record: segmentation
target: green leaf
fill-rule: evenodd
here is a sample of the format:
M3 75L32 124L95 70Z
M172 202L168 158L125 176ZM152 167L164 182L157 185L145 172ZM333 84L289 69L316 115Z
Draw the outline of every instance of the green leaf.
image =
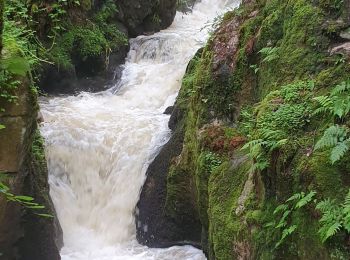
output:
M277 226L275 227L276 229L284 227L287 225L286 218L290 215L291 211L292 210L286 210L283 214L283 215L280 220Z
M301 199L299 200L295 206L296 209L302 208L303 207L309 203L310 202L311 202L316 193L315 191L311 191L311 192Z
M39 213L41 214L37 213L36 214L36 215L47 218L54 218L54 216L50 214L45 214Z
M286 204L282 204L278 206L277 206L273 213L275 216L278 212L283 211L284 211L289 208L288 207Z
M339 231L341 227L341 223L337 222L335 223L329 227L324 237L323 238L322 242L324 242L328 239L333 236Z
M22 201L26 202L27 201L31 201L35 200L31 197L27 196L15 196L16 199Z
M297 227L297 225L293 225L288 228L283 230L281 239L280 239L278 243L277 241L275 248L279 247L284 241L286 237L290 236L296 229Z
M35 206L29 206L26 208L33 209L43 209L46 207L42 205L37 205Z
M1 182L0 183L0 192L4 193L8 191L9 191L9 187L4 184Z
M346 153L349 149L347 142L343 142L339 143L333 148L331 152L331 156L330 156L332 164L333 164L341 159Z

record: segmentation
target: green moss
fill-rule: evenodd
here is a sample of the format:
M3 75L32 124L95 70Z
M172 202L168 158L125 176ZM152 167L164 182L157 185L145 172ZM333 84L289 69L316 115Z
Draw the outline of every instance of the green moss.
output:
M213 36L204 49L189 64L182 86L177 103L185 112L184 126L185 134L184 148L178 161L170 173L168 183L176 196L169 196L169 203L181 200L181 191L186 180L192 182L195 188L196 207L205 232L207 232L209 259L236 259L249 252L252 259L332 259L332 255L343 256L345 251L341 242L325 245L320 242L318 231L318 213L310 207L293 213L288 223L298 225L297 231L288 238L287 245L275 250L274 246L282 235L265 228L265 224L274 219L273 211L277 206L295 193L316 190L318 199L329 197L337 199L349 185L347 180L350 164L345 160L336 165L330 165L327 152L313 152L314 142L330 122L312 116L314 105L312 99L346 78L350 70L350 66L342 57L330 56L328 51L331 41L329 31L320 29L320 26L330 19L338 19L340 15L338 2L297 0L293 1L272 0L262 1L249 6L243 5L237 10L229 13L222 20L222 27L238 17L242 21L239 32L240 37L234 71L220 78L213 74ZM252 167L252 162L239 155L237 147L226 149L217 149L217 143L244 135L250 138L265 138L262 129L268 129L283 132L282 138L289 139L286 144L272 148L264 154L269 164L266 169L254 172L253 191L246 195L243 211L237 215L236 211L250 171ZM267 59L263 52L258 52L264 48L274 50L273 59ZM224 119L220 126L214 123L217 118ZM212 163L217 160L223 162L220 166ZM259 12L251 15L257 7Z
M31 150L32 154L37 162L41 164L42 163L44 163L46 165L45 155L44 148L44 140L39 131L40 130L36 130L32 144Z
M244 162L241 157L238 163L234 165L227 161L214 171L210 177L209 182L209 206L208 210L209 222L209 226L210 254L210 259L235 259L237 255L234 250L235 243L241 242L250 239L246 236L247 231L240 221L243 221L242 217L237 216L235 212L237 205L238 199L241 194L245 182L247 178L247 173L250 166L248 162Z
M336 198L341 199L346 190L343 184L342 179L342 174L340 170L339 170L337 166L331 165L329 158L329 154L328 150L323 152L316 152L308 161L309 168L307 170L307 174L314 179L311 184L311 188L317 191L321 197L326 198L324 197L331 198ZM303 161L299 162L303 164ZM338 192L333 192L336 190Z
M67 23L66 31L60 35L50 54L51 58L59 67L70 70L74 68L74 64L78 61L84 61L92 57L107 57L113 51L118 51L123 46L128 45L128 39L126 35L118 29L113 20L113 18L117 12L116 4L110 1L106 1L99 11L94 15L92 20L88 23L83 23L78 25L69 21Z
M174 219L193 218L193 216L198 216L195 204L196 200L196 195L193 190L194 184L193 176L191 176L191 173L183 169L179 168L172 167L169 172L167 179L167 192L165 210L166 208L166 214Z

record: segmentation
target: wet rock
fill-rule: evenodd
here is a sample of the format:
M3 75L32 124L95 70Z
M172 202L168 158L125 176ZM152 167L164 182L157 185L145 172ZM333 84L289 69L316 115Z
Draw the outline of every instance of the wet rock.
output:
M176 105L173 109L170 119L168 123L169 128L174 131L179 123L183 119L184 115L184 111L182 110L177 106Z
M241 23L238 17L233 19L228 23L217 31L216 35L213 41L214 58L213 59L213 70L215 74L228 73L229 71L233 71L235 67L236 55L238 49L239 39L239 30Z
M236 67L237 53L239 48L240 30L241 25L243 21L238 15L227 23L219 28L219 29L215 34L213 41L213 46L212 48L214 52L213 63L213 69L214 75L220 78L227 78ZM259 11L255 10L248 16L249 19L257 16ZM250 46L247 46L247 51L252 51L254 44L254 39L250 42ZM248 5L256 2L252 0L246 1Z
M1 129L0 140L1 145L0 154L0 172L18 172L24 156L22 152L25 146L24 139L25 135L28 130L27 126L30 122L33 108L32 105L33 99L29 94L26 86L29 82L26 82L18 88L14 93L18 98L16 103L11 103L2 99L0 100L1 106L5 111L0 112L0 124L5 126L5 128Z
M158 1L152 0L132 0L128 1L118 1L119 11L118 15L118 19L128 28L129 34L133 37L144 33L148 31L154 32L167 27L171 24L175 16L176 12L176 8L177 0L162 0Z
M71 58L73 62L74 68L69 70L62 69L54 65L46 65L41 73L40 88L45 92L49 94L74 94L82 91L95 92L102 91L114 84L120 74L118 68L122 63L123 65L130 46L125 46L112 51L107 60L105 54L95 57L83 58L73 54ZM171 25L176 14L176 6L177 0L131 0L127 1L116 1L118 8L118 12L109 23L115 24L119 30L130 37L135 37L141 34L150 34L166 28ZM102 6L102 1L94 1L90 13L92 14ZM91 15L82 13L78 20L89 19ZM76 20L77 12L73 16Z
M348 42L338 45L334 46L330 51L331 56L332 55L336 54L340 54L350 56L350 42Z
M142 190L139 201L137 205L136 223L137 229L137 238L140 243L152 247L168 247L176 245L180 245L189 244L200 248L201 234L201 224L196 218L190 218L174 219L167 215L165 210L167 191L167 175L172 161L175 157L179 156L182 150L184 135L183 129L180 127L176 129L168 143L164 146L158 155L149 167L146 174L147 178ZM175 108L172 115L172 127L174 128L180 117L181 112Z
M169 106L169 108L168 106L164 112L164 114L169 115L171 115L174 109L174 106Z
M348 29L344 30L340 33L340 37L347 40L350 40L350 28L346 28Z
M184 0L180 1L180 2L177 7L177 10L186 14L186 13L191 12L194 6L198 1L199 3L199 0Z
M0 149L0 169L2 180L10 189L13 194L20 195L24 195L33 197L35 202L39 203L45 207L44 212L39 213L48 213L55 216L55 210L49 195L48 181L47 178L48 174L45 161L43 147L34 151L33 144L37 131L37 106L36 99L30 89L28 81L22 78L22 84L17 88L18 103L10 103L0 99L1 107L5 107L5 112L0 113L0 123L6 126L1 130L0 139L1 144ZM32 211L23 209L18 203L6 201L3 196L0 196L0 251L2 254L1 259L8 260L60 260L59 250L62 245L62 234L60 226L56 218L44 218L37 215ZM40 158L35 155L41 154Z
M112 52L109 57L109 61L107 66L105 66L105 57L101 57L91 58L84 61L76 61L74 70L68 70L60 69L53 65L46 65L43 69L42 76L40 82L40 89L49 94L75 94L83 91L94 92L103 91L115 83L121 76L122 67L121 64L123 64L128 53L129 47L125 46L116 52Z

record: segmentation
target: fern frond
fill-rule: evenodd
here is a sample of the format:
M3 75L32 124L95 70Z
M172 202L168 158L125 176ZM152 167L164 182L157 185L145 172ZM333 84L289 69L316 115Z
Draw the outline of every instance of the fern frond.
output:
M297 225L293 225L288 228L283 230L281 239L276 243L275 248L277 248L282 244L286 237L290 236L297 228Z
M330 156L332 164L333 164L341 159L349 149L350 148L347 142L346 141L338 143L334 148L333 148L331 152L331 156Z
M349 191L345 199L343 206L343 225L346 230L346 231L350 233L350 188Z
M275 228L276 229L282 228L286 226L287 224L286 218L290 215L291 211L292 210L288 210L284 211L284 212L279 222Z
M345 199L344 206L344 207L348 207L350 211L350 188L348 192L348 193Z
M271 141L275 141L283 139L284 135L285 136L283 131L279 130L264 129L260 129L262 130L262 135L263 139Z
M317 108L312 114L314 116L321 114L324 114L331 113L331 109L328 107L319 107L321 108Z
M283 140L279 140L275 142L273 142L270 148L270 151L272 151L285 145L288 141L288 139L281 139Z
M249 142L246 143L241 149L241 150L245 150L250 149L255 146L261 146L261 144L265 141L262 139L256 139L254 140L253 140Z
M335 87L334 88L331 92L331 95L334 96L335 96L344 92L345 91L349 90L350 88L350 82L348 81L341 83Z
M332 107L333 103L333 100L328 96L321 96L313 98L315 100L321 105L321 107L325 108L329 108Z
M332 204L335 202L333 201L328 198L329 199L326 199L320 202L316 205L316 209L320 210L323 213L328 209L332 207Z
M315 150L318 150L324 148L333 147L337 145L339 139L345 139L348 131L345 127L342 127L338 125L334 125L330 127L324 132L324 133L323 137L317 142L315 146Z
M302 208L303 207L308 204L308 203L312 201L313 197L317 194L316 193L315 191L312 191L305 196L300 199L295 206L296 209Z
M333 236L340 230L342 225L340 224L342 223L337 222L335 223L334 223L330 226L328 228L325 234L323 234L322 242L324 242L329 238Z
M300 193L296 193L292 195L294 196L292 196L285 201L288 202L295 200L298 200L302 198L305 194L306 193L302 192Z
M282 205L277 206L273 213L275 215L280 212L283 211L287 210L288 209L288 205L284 204L280 204Z

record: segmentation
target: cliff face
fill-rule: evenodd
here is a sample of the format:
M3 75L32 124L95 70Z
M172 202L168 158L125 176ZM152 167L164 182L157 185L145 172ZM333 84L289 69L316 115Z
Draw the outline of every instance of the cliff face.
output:
M41 217L36 213L43 213L55 216L55 211L49 195L46 162L40 136L37 131L37 112L36 93L32 91L27 80L23 80L23 84L16 89L17 103L11 103L3 99L1 101L1 107L5 109L0 115L0 124L6 127L0 130L0 163L1 181L5 183L9 187L11 192L16 195L25 195L34 198L35 202L45 206L45 209L38 211L23 208L19 203L8 201L2 195L0 199L0 245L1 259L43 259L51 260L60 259L59 250L62 245L62 236L60 227L58 221L55 217L49 218Z
M189 64L171 121L175 134L169 144L181 147L181 152L167 156L172 148L167 145L150 167L138 206L139 212L137 220L139 241L150 246L187 242L201 245L211 259L349 259L349 233L341 226L337 233L324 241L320 238L324 210L314 206L325 198L341 204L350 188L348 153L335 162L330 160L331 149L318 149L315 145L330 125L347 126L349 121L347 114L339 119L317 112L319 96L328 95L335 86L347 80L349 71L349 39L347 33L349 26L349 1L320 1L244 0L239 8L225 15L206 46ZM159 162L167 167L158 167ZM185 232L189 226L192 232ZM161 228L166 226L167 233Z
M113 0L106 0L92 1L88 0L76 1L65 1L57 4L53 1L41 1L31 0L27 10L43 10L38 12L29 11L36 22L35 30L49 51L48 53L42 53L52 64L47 64L41 73L40 85L43 90L50 93L74 93L82 90L93 91L103 90L118 79L121 71L115 70L119 65L123 64L128 51L128 39L146 33L154 33L169 26L175 17L177 5L177 0L148 0L144 1L136 0L125 1Z

